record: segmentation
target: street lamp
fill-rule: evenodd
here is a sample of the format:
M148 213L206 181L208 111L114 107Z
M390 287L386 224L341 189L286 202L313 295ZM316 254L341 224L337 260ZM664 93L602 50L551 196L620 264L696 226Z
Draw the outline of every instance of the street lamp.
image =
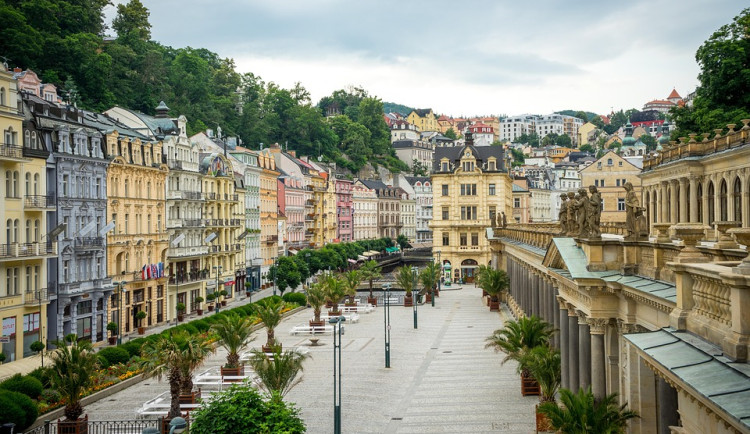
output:
M118 322L117 320L118 328L118 333L117 344L121 346L122 340L121 324L122 320L121 312L122 310L122 295L125 291L122 287L128 282L124 281L116 282L114 283L117 285L118 291L117 289L118 295Z
M418 324L417 311L419 300L419 293L417 290L417 277L418 271L417 267L412 267L413 281L413 290L416 294L415 298L414 296L413 309L414 330L418 328Z
M307 252L305 255L307 264L308 264L308 267L310 263L310 259L311 255L310 252ZM308 273L308 277L306 280L306 284L308 287L308 289L310 284L309 281L311 276L309 274L311 273Z
M276 285L277 267L277 261L278 257L274 257L273 270L273 296L276 296Z
M178 416L172 419L169 424L170 428L169 434L180 434L184 432L187 427L187 421L183 418Z
M221 296L219 288L219 275L222 269L221 265L217 266L214 266L213 269L217 270L216 277L216 283L215 292L217 296L216 310L216 314L218 314L220 310L221 302L219 299Z
M440 259L441 257L441 251L437 251L439 271L438 280L437 285L438 283L438 289L437 293L438 294L433 294L432 299L432 307L436 306L435 305L435 301L436 295L439 294L441 287L442 275L443 277L442 270L442 264Z
M390 284L385 282L382 286L384 297L384 322L385 344L385 367L390 369L390 309Z
M341 366L342 353L341 352L341 337L343 329L341 322L345 322L346 320L344 316L337 316L329 318L329 323L334 325L333 340L333 356L334 354L333 363L334 389L333 395L334 399L334 434L341 434L341 402L342 394L341 379L342 375ZM335 329L338 324L338 340L336 336L337 334ZM338 369L337 366L337 348L338 350Z

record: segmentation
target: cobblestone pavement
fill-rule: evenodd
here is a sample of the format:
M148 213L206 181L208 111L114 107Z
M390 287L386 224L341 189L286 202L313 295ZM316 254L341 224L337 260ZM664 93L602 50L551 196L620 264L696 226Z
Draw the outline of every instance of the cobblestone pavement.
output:
M418 330L413 329L413 309L400 306L391 306L391 369L384 368L384 319L382 306L368 314L361 314L359 323L345 325L343 340L343 368L342 433L436 433L483 432L534 433L534 406L538 401L537 397L522 397L515 364L500 365L502 355L484 347L484 339L502 324L503 314L491 313L482 303L480 290L467 284L463 289L442 292L433 309L428 303L418 307ZM293 326L305 324L311 316L311 310L304 310L284 320L275 333L286 347L307 346L312 357L306 363L302 382L284 398L298 405L310 433L329 433L333 431L333 352L331 336L320 336L320 346L311 347L308 337L290 336L288 332ZM150 379L84 408L92 420L121 420L135 418L137 409L147 400L167 390L168 384ZM219 350L207 363L205 368L218 366L224 361L225 351ZM265 331L260 331L254 345L259 345L264 341Z

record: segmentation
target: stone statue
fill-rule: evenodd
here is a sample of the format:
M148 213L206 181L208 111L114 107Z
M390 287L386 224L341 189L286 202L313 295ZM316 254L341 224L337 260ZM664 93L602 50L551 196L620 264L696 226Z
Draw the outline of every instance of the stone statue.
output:
M587 219L589 235L590 238L601 238L600 221L602 206L602 199L597 187L592 185L588 187L591 194L588 202L587 211Z
M648 226L645 215L645 208L641 207L638 196L634 191L632 183L626 182L624 186L626 193L625 205L626 209L626 227L628 233L625 238L627 240L637 240L647 236Z
M507 225L507 222L505 213L503 211L502 214L502 226L504 229Z
M588 235L588 229L587 212L589 200L586 188L579 188L577 198L575 205L577 217L578 232L577 236L581 238L586 238Z
M500 226L500 218L499 214L495 213L493 217L493 221L492 222L493 228L499 228Z
M561 203L558 218L560 224L561 230L561 235L565 235L569 232L568 227L567 209L568 205L567 200L568 199L567 194L563 193L560 197L561 199Z
M567 236L575 236L577 229L577 221L575 205L576 198L574 192L568 192L567 194L568 198L566 212L567 210Z

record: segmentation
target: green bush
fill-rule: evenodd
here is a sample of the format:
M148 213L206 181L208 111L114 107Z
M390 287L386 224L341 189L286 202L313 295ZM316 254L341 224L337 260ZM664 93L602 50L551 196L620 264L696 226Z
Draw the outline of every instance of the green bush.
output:
M306 298L305 294L301 293L291 292L293 293L287 293L282 296L282 299L286 302L290 303L294 303L300 306L306 306Z
M52 369L49 367L38 367L29 373L28 375L37 379L41 382L44 388L49 388L51 385L51 381Z
M196 335L200 333L197 327L191 323L187 323L182 326L182 330L186 331L188 334L192 335Z
M189 324L191 324L201 333L203 333L209 330L211 326L208 321L202 319L200 320L193 321Z
M272 304L277 304L282 301L282 297L277 295L273 296L262 299L254 303L256 304L264 307L268 305L269 303Z
M20 432L32 425L38 416L38 411L36 406L32 400L27 396L21 393L5 390L0 391L0 420L4 423L13 423L16 425L15 430Z
M61 396L60 393L53 389L44 389L40 395L40 399L46 402L51 403L59 402L61 400Z
M128 352L131 357L138 355L140 355L141 351L142 342L137 342L137 340L135 340L123 344L119 347L124 349Z
M33 376L24 376L20 374L17 374L0 383L0 389L21 393L33 399L37 399L43 390L42 382Z
M98 352L99 357L105 360L105 363L102 363L103 367L108 367L114 365L127 363L131 356L129 352L125 349L120 347L106 347Z

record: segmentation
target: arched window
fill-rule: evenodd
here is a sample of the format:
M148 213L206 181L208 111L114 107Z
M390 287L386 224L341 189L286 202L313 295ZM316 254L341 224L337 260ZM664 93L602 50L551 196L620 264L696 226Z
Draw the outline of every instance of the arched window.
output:
M714 185L712 181L709 181L708 190L708 219L707 224L712 225L715 220L715 206L714 195L715 197Z
M40 177L38 173L36 174L34 174L33 187L33 193L34 195L38 195L39 193L39 187Z
M125 266L125 270L127 273L130 269L129 254L130 253L125 253L125 258L124 262Z
M4 106L6 105L5 101L6 97L6 92L4 87L0 87L0 105Z
M19 219L15 219L13 223L13 240L14 242L18 242L19 238L19 229L20 223Z
M25 195L30 195L31 193L31 174L27 172L25 175Z
M125 197L129 197L129 179L126 178L124 182L124 195Z
M30 142L30 132L29 130L25 130L24 135L24 146L27 147L29 146Z
M9 243L13 242L12 237L12 220L8 219L6 223L6 239L7 243Z
M733 200L734 216L733 220L740 222L742 222L742 189L740 177L736 177L733 188Z
M19 184L18 186L19 180L19 172L14 170L13 175L13 197L18 198L19 196Z
M32 131L31 134L31 148L36 149L37 149L37 135L35 131Z
M7 170L6 169L5 176L5 196L7 197L11 197L12 195L12 176L11 171Z
M725 180L722 180L720 187L720 194L719 198L720 202L720 217L721 221L727 221L728 217L727 213L728 209L727 188L727 184Z

